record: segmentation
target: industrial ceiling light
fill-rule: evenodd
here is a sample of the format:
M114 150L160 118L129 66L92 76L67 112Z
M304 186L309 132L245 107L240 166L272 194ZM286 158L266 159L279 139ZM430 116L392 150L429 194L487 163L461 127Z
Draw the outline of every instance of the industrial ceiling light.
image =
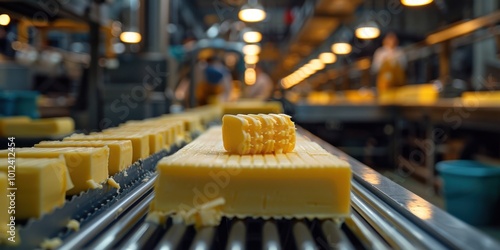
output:
M332 52L339 55L346 55L352 52L352 46L348 43L344 42L340 42L332 45Z
M7 26L10 22L10 16L6 14L1 14L0 17L0 25L5 26Z
M373 21L367 21L362 23L356 28L355 32L355 36L360 39L373 39L379 37L381 32L377 24Z
M251 85L255 84L256 80L256 72L254 68L246 68L244 76L245 84L250 85Z
M335 63L337 59L335 54L334 54L330 52L324 52L319 55L319 61L320 59L322 63L326 64L330 64Z
M136 0L129 0L125 8L123 21L122 32L120 35L120 40L125 43L138 43L142 40L142 36L139 32L138 17L139 2Z
M244 60L246 64L256 64L259 60L259 56L257 55L251 55L249 54L244 56Z
M261 50L260 46L259 46L255 44L248 44L244 46L242 50L244 55L257 55L259 54Z
M433 2L433 0L401 0L401 2L403 5L410 6L421 6L429 4Z
M257 0L249 0L248 3L242 6L238 14L239 19L245 22L259 22L265 19L266 17L266 13L264 10L263 6L259 4Z
M139 43L142 39L142 37L140 33L136 32L129 31L127 32L122 32L120 35L120 40L125 43Z
M313 66L312 67L315 71L321 70L325 67L323 63L322 64L321 60L317 59L313 59L308 63Z
M243 34L243 40L248 43L256 43L261 41L262 39L262 34L260 32L256 31L248 31Z

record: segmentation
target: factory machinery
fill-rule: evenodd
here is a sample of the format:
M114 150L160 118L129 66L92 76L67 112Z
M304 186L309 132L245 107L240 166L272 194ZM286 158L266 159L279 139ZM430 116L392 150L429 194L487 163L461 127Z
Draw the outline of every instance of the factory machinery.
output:
M145 220L149 209L149 205L155 195L153 186L156 179L155 166L161 158L175 152L179 147L157 153L146 159L137 162L125 172L119 173L112 177L122 185L120 192L106 186L102 189L94 189L73 197L62 207L36 220L28 221L19 229L22 244L15 247L2 247L2 249L37 249L44 240L56 238L62 240L62 244L58 249L261 249L433 249L500 249L500 243L483 234L476 229L464 223L386 178L303 129L299 128L298 133L316 142L331 153L350 162L353 172L351 199L352 212L350 217L344 221L328 220L296 220L230 219L224 218L218 227L205 227L197 230L192 226L172 223L170 218L163 226ZM80 230L74 232L65 228L69 219L75 219L80 222Z

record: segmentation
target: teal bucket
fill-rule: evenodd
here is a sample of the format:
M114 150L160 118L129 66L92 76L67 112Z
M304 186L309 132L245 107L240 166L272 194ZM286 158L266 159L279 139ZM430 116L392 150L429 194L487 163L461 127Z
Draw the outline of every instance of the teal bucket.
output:
M10 116L14 115L15 105L15 95L11 93L4 92L0 92L0 115L5 116Z
M40 118L40 114L39 114L37 101L39 96L39 93L35 91L14 91L11 93L14 93L16 97L14 115L19 116L28 116L34 119Z
M456 160L452 161L445 161L437 163L436 167L444 182L444 191L446 211L467 223L476 226L485 226L498 224L500 215L498 212L500 211L500 168L468 160Z

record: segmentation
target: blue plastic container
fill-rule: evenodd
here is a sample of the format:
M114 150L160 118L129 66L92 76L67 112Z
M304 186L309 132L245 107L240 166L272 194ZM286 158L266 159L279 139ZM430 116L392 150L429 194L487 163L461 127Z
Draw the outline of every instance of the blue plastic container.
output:
M466 160L457 160L453 161L445 161L437 163L437 169L441 176L444 182L444 190L446 210L451 214L468 223L475 226L482 226L498 224L500 213L500 168L483 164L479 162Z
M10 116L14 115L15 99L15 95L11 93L4 92L0 92L0 115L5 116Z
M12 93L14 93L16 97L14 114L17 116L28 116L34 119L40 118L40 114L39 114L37 101L39 96L39 93L35 91L15 91Z

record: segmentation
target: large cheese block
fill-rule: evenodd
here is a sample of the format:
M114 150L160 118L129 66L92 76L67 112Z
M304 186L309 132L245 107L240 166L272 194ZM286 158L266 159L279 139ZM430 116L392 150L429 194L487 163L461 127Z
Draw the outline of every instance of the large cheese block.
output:
M12 124L16 124L25 123L23 124L29 123L31 122L31 118L26 116L16 116L12 117L4 117L0 118L0 137L7 137L12 136L14 135L10 135L5 132L5 126Z
M164 149L166 144L164 136L164 132L157 130L150 129L132 128L108 128L110 129L103 130L102 133L107 134L113 135L117 135L138 134L144 134L148 136L149 140L149 150L150 150L149 154L153 154L158 152Z
M215 201L226 201L219 207L221 214L230 217L297 218L342 218L350 215L350 191L351 169L348 163L329 153L315 143L303 138L298 139L295 151L284 154L235 155L226 153L223 146L221 127L214 127L173 155L164 158L157 164L158 178L155 184L155 196L151 209L159 213L203 216L203 208Z
M50 148L73 147L103 147L107 146L109 148L108 171L111 176L129 167L132 163L132 143L128 140L114 140L104 141L94 140L92 141L42 141L35 145L35 147L44 148Z
M89 147L69 147L65 148L16 148L16 157L27 158L58 158L62 155L64 158L69 171L69 174L73 183L74 187L66 192L69 195L73 195L89 189L99 187L99 183L104 182L108 177L108 163L109 151L108 147L91 148ZM0 150L0 157L7 157L9 150Z
M4 126L4 132L7 136L20 137L37 137L56 136L65 135L70 133L74 131L74 120L69 117L63 117L59 118L49 118L34 120L29 121L31 122L24 122L6 123Z
M98 133L90 135L78 134L74 134L70 136L63 139L63 141L78 141L101 140L126 140L131 142L132 146L133 154L132 159L134 162L144 158L148 157L150 152L149 145L149 136L144 134L134 134L134 133L115 135L113 134Z
M63 205L65 201L66 190L70 184L66 178L68 169L63 158L59 158L45 159L46 158L31 159L19 158L16 152L15 188L15 215L16 219L26 219L34 217L39 217L43 214L51 212L54 209ZM0 172L8 173L9 169L7 159L4 158L0 160ZM0 199L0 204L5 204L6 200L11 198L1 194ZM2 213L7 212L2 206ZM3 186L1 191L5 190Z

